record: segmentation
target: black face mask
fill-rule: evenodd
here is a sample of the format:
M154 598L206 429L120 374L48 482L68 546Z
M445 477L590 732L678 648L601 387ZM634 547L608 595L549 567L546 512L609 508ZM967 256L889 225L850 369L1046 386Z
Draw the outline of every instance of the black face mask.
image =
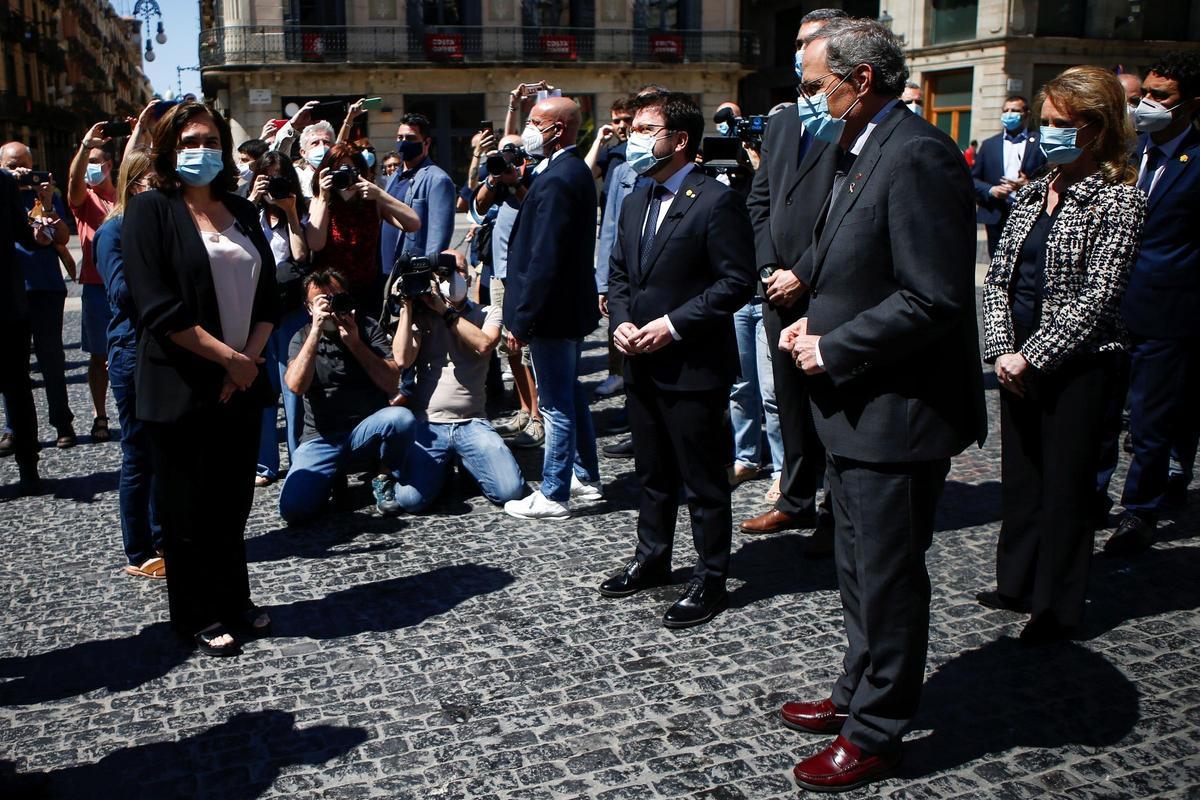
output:
M409 163L416 161L422 155L424 147L423 142L417 141L416 142L399 139L397 141L397 150L404 162Z

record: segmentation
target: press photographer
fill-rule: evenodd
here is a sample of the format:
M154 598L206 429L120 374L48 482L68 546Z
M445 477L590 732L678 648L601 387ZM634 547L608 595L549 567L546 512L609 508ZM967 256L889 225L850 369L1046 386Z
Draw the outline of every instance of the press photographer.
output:
M487 499L498 505L521 496L525 485L519 467L505 443L485 419L485 386L490 355L500 339L501 309L498 305L482 306L467 301L467 266L463 256L453 250L440 255L435 265L408 266L397 283L398 324L391 348L399 369L416 368L416 385L408 403L416 417L411 447L397 475L394 496L398 505L411 512L423 511L436 499L455 459L475 478Z
M766 116L742 117L736 104L728 102L720 105L713 117L719 136L705 138L701 144L699 161L706 174L731 187L744 198L748 195L754 174L760 162L759 151L766 126Z
M294 394L304 395L304 431L283 485L279 503L280 516L290 523L305 521L320 512L336 482L343 482L346 471L360 462L381 462L380 470L372 485L377 510L384 515L396 515L401 509L394 501L391 471L398 467L407 448L414 417L408 409L388 406L388 399L397 392L400 374L381 327L368 314L357 312L345 279L334 270L320 270L304 278L306 304L313 321L291 339L285 383Z

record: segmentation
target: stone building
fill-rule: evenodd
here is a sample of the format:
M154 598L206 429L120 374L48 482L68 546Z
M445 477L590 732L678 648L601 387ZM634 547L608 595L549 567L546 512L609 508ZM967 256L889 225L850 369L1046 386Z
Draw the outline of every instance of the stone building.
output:
M58 173L62 184L75 146L89 125L100 120L136 116L150 97L150 86L141 70L141 21L116 14L108 0L0 0L0 79L4 88L0 96L0 137L5 141L16 139L31 145L37 166Z
M738 80L758 67L757 37L741 31L739 3L730 0L201 0L200 58L203 90L229 115L236 139L256 136L266 119L284 117L307 99L352 99L364 96L382 96L383 107L366 115L365 130L377 148L388 149L402 113L419 110L433 121L436 160L461 180L470 138L484 119L502 128L509 92L517 83L544 79L580 101L585 114L585 137L606 119L611 101L651 81L694 95L708 112L737 94Z

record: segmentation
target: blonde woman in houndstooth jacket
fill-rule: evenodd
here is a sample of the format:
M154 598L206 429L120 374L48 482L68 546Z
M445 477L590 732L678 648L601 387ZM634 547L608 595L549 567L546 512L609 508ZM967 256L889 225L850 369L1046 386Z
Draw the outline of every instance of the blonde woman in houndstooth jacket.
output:
M1095 487L1101 416L1114 379L1116 354L1126 346L1119 305L1138 249L1145 212L1144 195L1133 185L1137 175L1127 156L1133 135L1121 86L1114 74L1098 67L1073 67L1046 84L1040 96L1041 145L1049 163L1049 173L1029 183L1017 195L985 282L985 360L994 363L1000 387L1002 460L1002 524L997 550L997 590L978 594L980 604L1032 614L1020 638L1032 645L1067 637L1081 621L1094 534L1089 511Z

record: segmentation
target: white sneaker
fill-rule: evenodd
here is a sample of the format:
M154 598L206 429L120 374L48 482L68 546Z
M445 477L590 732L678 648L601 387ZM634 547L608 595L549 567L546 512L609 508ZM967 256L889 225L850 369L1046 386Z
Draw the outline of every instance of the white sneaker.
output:
M623 377L619 375L611 375L600 383L594 391L595 396L603 398L612 396L621 392L624 387Z
M592 482L587 482L581 481L575 473L572 473L570 488L570 500L588 503L593 502L603 501L602 485L600 481Z
M504 504L504 511L511 516L522 519L565 519L571 516L569 504L552 500L546 497L538 490L523 499L509 501Z

